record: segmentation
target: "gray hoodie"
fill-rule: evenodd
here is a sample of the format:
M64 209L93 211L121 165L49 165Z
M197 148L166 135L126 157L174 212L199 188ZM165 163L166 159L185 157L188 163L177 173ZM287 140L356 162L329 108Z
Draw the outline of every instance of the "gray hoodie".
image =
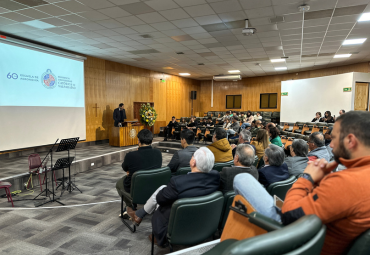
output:
M290 175L293 175L297 177L301 174L302 174L306 167L307 167L308 159L309 158L305 157L296 156L294 157L288 157L285 159L285 163L287 164Z
M320 147L319 147L313 150L308 153L307 157L315 156L319 159L323 158L328 162L332 161L331 160L331 156L328 151L326 147L324 146Z

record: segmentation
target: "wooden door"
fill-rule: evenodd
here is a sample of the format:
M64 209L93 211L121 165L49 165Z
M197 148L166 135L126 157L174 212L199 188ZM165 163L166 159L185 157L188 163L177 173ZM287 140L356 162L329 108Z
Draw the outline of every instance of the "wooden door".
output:
M368 111L369 99L369 84L367 83L360 83L356 82L355 86L355 91L354 110L357 111Z
M141 105L144 104L149 103L147 102L134 102L134 119L136 119L140 120L139 112L140 112ZM144 127L152 131L153 133L153 127ZM154 103L153 102L149 102L151 106L154 106Z

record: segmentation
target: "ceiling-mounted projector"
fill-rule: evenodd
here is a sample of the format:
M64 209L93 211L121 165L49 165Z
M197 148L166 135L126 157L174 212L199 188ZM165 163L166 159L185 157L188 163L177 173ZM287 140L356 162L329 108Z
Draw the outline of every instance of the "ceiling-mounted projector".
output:
M256 28L252 28L248 27L249 25L249 20L247 19L245 19L245 27L242 31L242 34L245 36L249 36L254 34L258 31L257 30Z
M215 75L214 77L213 75L213 80L218 81L233 81L242 80L241 75Z

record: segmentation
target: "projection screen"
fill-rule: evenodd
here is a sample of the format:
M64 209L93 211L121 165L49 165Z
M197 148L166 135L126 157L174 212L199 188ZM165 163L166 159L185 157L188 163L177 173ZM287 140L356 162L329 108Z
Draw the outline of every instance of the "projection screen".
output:
M85 103L84 92L84 65L83 61L62 56L31 48L0 42L0 126L0 151L4 151L37 146L52 144L58 139L80 137L80 141L86 139Z

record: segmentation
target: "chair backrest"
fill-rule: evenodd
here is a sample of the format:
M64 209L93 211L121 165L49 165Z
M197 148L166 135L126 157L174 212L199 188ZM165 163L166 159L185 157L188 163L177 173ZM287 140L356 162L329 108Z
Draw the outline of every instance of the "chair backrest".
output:
M258 169L262 168L265 164L263 157L262 156L258 163L257 168Z
M32 170L37 168L41 166L41 159L39 155L40 154L32 154L30 155L29 155L28 159L29 171L33 171Z
M286 254L298 254L303 255L316 254L320 254L324 242L326 229L319 218L315 215L306 215L298 220L280 229L250 238L235 242L225 249L222 254L244 255L257 254L273 255Z
M267 190L270 194L271 196L275 195L279 197L280 199L284 200L287 192L292 186L296 180L297 180L295 176L290 176L287 180L276 182L269 185Z
M178 199L172 206L168 226L168 230L167 235L168 239L171 244L191 245L198 244L214 234L218 227L224 202L224 197L220 191L218 191L206 196Z
M256 168L257 168L259 161L259 160L258 156L255 156L255 160L253 164Z
M178 169L177 168L176 175L185 175L190 172L191 172L191 168L189 167L182 167Z
M223 167L229 167L233 165L234 163L234 162L232 159L231 161L222 163L215 163L212 169L215 170L219 171L220 172L222 171Z
M358 237L357 238L353 243L347 255L366 255L370 254L370 230L367 230Z
M131 191L132 203L137 204L145 204L152 194L162 185L167 185L170 180L171 176L171 171L169 167L164 167L158 169L138 171L133 174L131 182Z
M235 191L229 191L224 194L224 202L222 212L220 219L219 226L219 230L223 231L221 230L223 229L229 214L230 208L231 204L232 205L235 195Z

